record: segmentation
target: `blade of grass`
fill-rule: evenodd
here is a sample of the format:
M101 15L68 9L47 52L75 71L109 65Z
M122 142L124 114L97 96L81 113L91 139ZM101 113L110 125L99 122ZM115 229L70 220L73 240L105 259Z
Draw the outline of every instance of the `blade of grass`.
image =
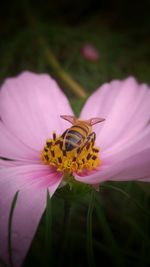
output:
M101 187L108 188L110 188L119 192L123 195L129 199L131 199L132 202L146 214L150 216L150 214L149 210L144 209L142 205L128 193L122 189L116 186L110 185L101 185Z
M70 228L72 212L72 203L70 201L64 200L64 210L63 227L63 231L61 236L61 240L62 240L60 243L60 251L59 258L57 264L57 266L63 266L66 264L65 260L66 262L65 254L66 256L66 251L68 247L69 236L70 230L69 232Z
M120 253L124 256L125 260L130 259L137 262L138 261L141 259L139 254L134 251L129 247L128 250L126 250L120 246L119 245L118 250L119 255ZM108 255L109 251L109 249L108 244L104 244L104 242L101 242L97 240L93 239L93 243L94 247L98 249L99 251ZM70 233L70 237L75 241L77 242L79 239L83 242L85 238L85 236L83 232L80 232L75 229L75 230ZM150 259L145 257L143 259L143 266L150 266ZM144 264L148 264L146 265L144 265Z
M100 194L96 194L95 209L96 215L102 229L104 237L106 241L109 246L108 253L110 253L110 255L115 261L115 266L122 267L120 266L124 266L123 263L123 259L121 253L119 252L119 248L115 240L109 224L105 215L103 209L101 205L101 199L99 195Z
M46 59L48 64L52 67L55 74L60 81L61 82L70 90L75 93L78 97L85 99L87 95L86 92L82 86L76 81L63 69L62 68L59 63L57 59L52 51L48 46L45 41L43 37L39 37L41 38L38 38L39 44L40 44L42 48Z
M68 89L75 93L78 97L85 99L87 96L87 94L84 88L67 73L61 66L58 60L51 49L47 43L47 42L43 35L38 35L37 37L37 41L43 51L43 52L45 59L51 68L52 68L60 82L65 85ZM36 30L37 28L37 22L36 17L32 14L31 9L29 3L25 4L24 5L24 10L26 19L30 27Z
M94 267L95 265L94 255L93 248L92 231L92 218L94 206L95 198L95 194L94 190L92 190L89 205L87 216L87 234L86 238L87 236L86 243L87 251L88 263L89 267Z
M46 262L47 267L48 265L52 260L52 208L51 199L49 194L49 190L47 188L47 202L45 218L46 218L45 233L45 246Z
M18 196L19 192L20 191L17 191L14 196L14 198L13 198L11 207L9 215L8 226L8 250L9 256L10 266L13 267L12 252L12 234L11 236L12 229L12 225L13 215L17 201Z

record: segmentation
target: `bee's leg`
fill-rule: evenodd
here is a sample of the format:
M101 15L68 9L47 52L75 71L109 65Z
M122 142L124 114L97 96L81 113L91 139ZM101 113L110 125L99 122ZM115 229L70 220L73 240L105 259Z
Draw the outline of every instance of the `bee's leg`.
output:
M95 154L96 153L100 150L95 149L95 151L94 151L94 147L96 136L95 132L92 132L88 137L86 142L85 145L86 148L89 153L88 154L86 158L88 160L92 158L92 160L95 160L97 157ZM95 152L94 154L93 153L94 152Z
M86 147L88 151L88 148L89 150L91 143L93 148L95 142L96 136L95 132L93 132L89 135L88 135L87 139L84 145L85 146L79 147L79 150L78 148L79 151L77 151L78 154L82 152L81 151L84 150L82 149Z
M62 140L64 138L68 130L68 128L61 136Z
M60 148L63 153L64 156L66 156L66 152L64 148L64 138L68 130L68 128L60 137L55 143L55 145L59 145ZM53 135L53 140L56 140L56 137L54 132Z
M65 136L68 130L68 129L61 135L61 139L63 139ZM56 138L56 134L57 133L53 132L53 139L55 142Z
M95 142L96 136L95 132L92 132L87 138L87 140L85 144L85 145L88 150L90 146L92 143L92 147L93 147Z

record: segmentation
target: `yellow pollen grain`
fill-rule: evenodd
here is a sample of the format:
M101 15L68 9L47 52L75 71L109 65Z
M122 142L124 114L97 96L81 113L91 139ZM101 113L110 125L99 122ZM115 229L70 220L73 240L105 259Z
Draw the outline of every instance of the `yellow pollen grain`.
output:
M41 154L42 161L46 164L54 167L60 172L66 172L71 174L74 172L78 173L82 173L84 171L91 171L95 169L99 166L101 165L101 161L99 157L99 150L97 147L93 146L92 142L87 146L82 147L79 153L75 147L73 150L69 151L63 151L62 146L63 140L61 136L56 136L56 140L50 139L48 139Z

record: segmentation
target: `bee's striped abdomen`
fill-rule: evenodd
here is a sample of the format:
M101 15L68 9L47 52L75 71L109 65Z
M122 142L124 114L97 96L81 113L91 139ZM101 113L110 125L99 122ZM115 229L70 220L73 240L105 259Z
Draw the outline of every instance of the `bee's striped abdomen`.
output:
M82 136L87 137L89 133L89 130L88 126L84 125L80 126L82 125L75 125L73 126L69 129L75 130L73 131L79 132Z
M72 126L66 133L64 137L64 149L67 151L72 151L74 149L79 147L83 142L85 140L86 134L85 134L83 129L79 126Z

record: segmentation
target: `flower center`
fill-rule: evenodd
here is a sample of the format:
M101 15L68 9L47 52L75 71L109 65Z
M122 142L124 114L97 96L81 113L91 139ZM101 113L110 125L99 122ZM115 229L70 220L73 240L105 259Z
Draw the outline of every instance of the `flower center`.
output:
M53 139L49 139L47 140L43 150L41 156L43 162L48 165L53 166L60 172L67 172L71 174L74 172L79 173L81 173L85 171L91 171L97 167L101 164L101 161L99 157L99 150L95 145L95 133L93 133L87 137L86 137L84 141L81 142L80 138L76 135L76 142L75 141L75 136L74 136L70 134L69 137L69 142L66 138L65 140L64 135L62 135L57 137L55 133L53 133Z

